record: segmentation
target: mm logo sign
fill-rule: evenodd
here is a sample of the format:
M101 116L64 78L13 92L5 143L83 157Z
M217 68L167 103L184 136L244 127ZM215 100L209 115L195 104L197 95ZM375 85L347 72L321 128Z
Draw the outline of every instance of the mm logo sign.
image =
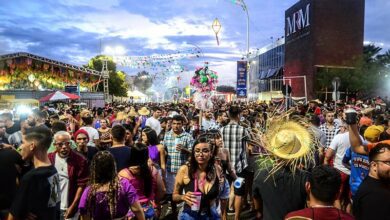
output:
M293 13L293 14L286 18L286 37L290 36L290 35L295 33L305 28L310 26L310 4L311 3L307 4L305 9L303 8Z

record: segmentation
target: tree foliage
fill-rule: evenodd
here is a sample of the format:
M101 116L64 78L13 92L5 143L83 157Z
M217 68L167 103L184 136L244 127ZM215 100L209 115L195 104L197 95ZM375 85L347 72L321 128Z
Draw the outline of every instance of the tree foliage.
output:
M90 60L86 66L85 64L85 67L96 70L97 71L102 71L103 63L103 62L106 58L107 62L107 68L109 72L109 94L112 95L122 97L127 96L127 92L128 86L126 80L126 75L124 72L120 71L116 71L116 64L113 60L112 57L103 55L98 55ZM98 91L102 92L103 90L103 83L104 82L100 83L98 87Z
M145 71L138 72L134 80L134 86L140 91L144 93L151 87L153 83L153 79L149 74L149 73Z
M216 90L217 92L230 93L236 93L236 91L234 87L232 86L224 85L220 85L222 86L217 86Z
M335 77L339 77L341 80L340 91L346 91L355 92L363 96L368 96L375 93L386 85L383 80L390 72L390 50L383 54L379 54L382 49L381 48L371 44L369 45L365 45L363 51L363 56L356 61L355 69L335 69L325 68L318 70L316 78L316 89L323 91L327 88L329 92L333 90L332 81Z

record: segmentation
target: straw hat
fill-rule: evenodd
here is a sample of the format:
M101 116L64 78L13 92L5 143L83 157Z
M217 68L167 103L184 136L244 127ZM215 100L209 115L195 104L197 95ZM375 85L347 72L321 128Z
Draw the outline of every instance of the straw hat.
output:
M138 114L144 116L146 116L150 114L150 112L146 107L142 107L139 111L138 109Z
M88 110L87 109L83 109L80 113L80 117L83 118L92 117L92 113Z
M323 104L322 103L319 99L314 99L316 100L312 100L308 103L315 103L319 105Z
M122 112L118 112L116 115L116 120L120 121L126 119L127 117L126 113L121 111Z
M128 112L128 117L134 117L138 116L137 112L136 112L134 107L131 107L129 114Z
M268 129L266 137L268 143L265 148L271 153L280 158L288 160L295 159L303 157L311 151L311 145L313 144L312 137L307 128L306 128L297 122L293 121L289 121L284 123L277 123Z
M286 112L280 115L271 116L265 132L252 135L252 136L256 137L253 141L260 144L267 153L259 157L258 162L260 169L267 169L269 173L268 177L272 176L275 172L284 167L288 166L293 173L300 167L303 166L307 168L313 164L314 164L314 158L315 146L319 143L315 139L312 129L309 129L310 123L304 118L294 118L295 120L290 119L290 112Z
M361 112L363 113L361 114L367 114L371 113L374 109L375 108L367 108L365 110L364 108Z

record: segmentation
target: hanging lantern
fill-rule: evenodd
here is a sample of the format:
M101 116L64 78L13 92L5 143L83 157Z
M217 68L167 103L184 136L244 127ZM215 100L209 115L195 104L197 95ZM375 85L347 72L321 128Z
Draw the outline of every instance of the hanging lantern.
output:
M218 34L220 31L222 26L221 25L218 19L216 17L214 21L213 20L212 28L215 33L217 42L217 45L219 45L219 41Z

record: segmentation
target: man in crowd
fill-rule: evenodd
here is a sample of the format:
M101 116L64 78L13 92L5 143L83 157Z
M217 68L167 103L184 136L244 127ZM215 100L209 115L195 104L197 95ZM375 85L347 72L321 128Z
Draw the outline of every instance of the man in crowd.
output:
M111 147L107 150L113 155L116 162L117 170L119 171L123 169L128 167L131 161L130 162L130 157L131 151L130 147L125 145L126 129L121 125L116 125L111 129L111 133L113 141L112 147Z
M330 145L326 152L324 164L329 165L331 160L335 155L334 163L334 167L340 172L341 178L341 183L340 194L339 194L335 204L337 208L345 210L349 204L349 182L350 170L342 163L345 153L350 146L349 135L349 131L335 135ZM343 128L348 126L346 124L342 124Z
M29 115L28 119L28 123L30 127L41 127L48 128L45 123L46 123L46 120L47 116L48 116L46 111L41 111L38 109L34 109L31 115Z
M240 107L236 106L231 106L229 110L229 115L230 123L222 128L220 130L223 140L225 147L229 150L230 154L230 159L233 169L237 176L246 179L249 175L246 169L248 167L247 152L247 146L246 139L250 137L247 129L240 125ZM242 200L244 197L244 203L247 203L246 197L248 190L237 190L235 188L234 192L235 196L234 203L235 215L235 219L239 219L241 211ZM232 213L232 211L230 206L228 212ZM245 187L241 187L242 189L246 188Z
M61 199L60 208L60 219L72 219L77 220L79 215L78 214L78 204L82 194L83 190L87 184L88 178L88 164L86 159L80 154L74 152L70 147L71 143L71 137L69 133L65 131L58 131L54 136L54 144L56 147L56 152L50 153L48 156L51 162L57 170L60 180Z
M20 128L19 124L14 122L12 113L8 112L7 112L0 114L0 122L4 123L5 132L4 137L8 139L10 135L11 135L16 132L20 130Z
M6 147L0 145L0 173L2 178L0 182L0 219L6 219L11 205L16 193L17 186L17 182L21 169L23 165L23 161L19 153L13 149L9 148L4 148Z
M214 126L215 126L215 121L213 119L213 115L210 111L206 111L203 113L202 120L202 125L201 129L205 131L208 130Z
M93 117L89 111L83 111L81 114L81 118L84 124L82 128L81 126L80 129L87 131L89 137L89 141L87 145L90 146L95 147L99 145L99 132L93 126Z
M311 124L310 128L313 132L315 138L318 142L319 144L318 149L316 149L315 159L316 165L322 164L325 152L324 153L324 148L326 145L326 137L325 132L319 129L320 123L320 118L316 115L312 115L310 118L310 124Z
M326 136L326 142L325 149L324 148L325 152L329 146L330 146L331 142L336 134L338 133L338 126L334 121L334 112L328 111L325 116L326 122L319 127L325 134Z
M24 160L33 160L34 168L24 175L22 179L18 190L10 210L8 220L19 219L58 219L56 215L57 208L59 208L60 196L60 192L59 177L56 168L51 163L48 157L47 152L52 140L52 135L50 130L44 127L36 127L27 130L25 135L23 137L23 143L20 148L23 161Z
M350 215L334 207L333 204L338 193L341 185L341 180L339 172L335 169L331 167L322 165L317 167L313 168L312 172L305 185L306 191L309 196L309 208L307 208L289 213L285 218L285 220L303 219L329 219L350 220L355 219Z
M149 117L146 121L145 126L147 126L151 128L155 131L157 135L159 135L162 129L160 122L158 119L160 118L162 112L160 108L158 107L154 107L152 117Z
M357 220L382 219L389 219L390 215L390 145L383 143L379 143L369 152L370 168L369 174L361 184L354 198L353 207L353 212Z
M167 152L166 179L166 192L170 198L172 207L172 211L175 215L177 214L176 205L172 200L172 196L175 179L177 172L181 166L185 164L189 157L190 156L193 142L192 136L183 130L184 117L180 115L175 115L172 119L172 130L168 131L165 135L163 143L165 148Z

